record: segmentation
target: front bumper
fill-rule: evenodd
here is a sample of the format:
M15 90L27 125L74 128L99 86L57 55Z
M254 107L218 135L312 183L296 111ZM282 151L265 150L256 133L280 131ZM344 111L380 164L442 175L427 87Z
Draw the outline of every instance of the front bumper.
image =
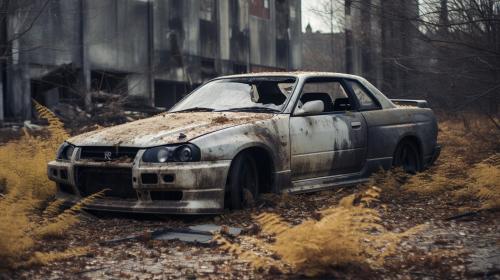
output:
M213 214L220 213L224 207L224 191L230 164L230 160L204 162L172 163L159 164L145 163L136 160L132 163L93 162L73 160L71 161L53 161L48 164L48 177L57 183L58 187L57 197L64 200L69 204L75 203L83 197L93 193L89 191L88 187L106 189L114 188L107 192L113 195L98 199L94 199L91 203L84 206L85 209L118 212L126 212L164 214ZM112 175L102 175L108 171L117 169L129 172L131 183L122 185L123 178L119 179L120 185L106 186L115 181ZM83 185L80 170L90 169L98 176L87 176L86 180L87 184ZM118 188L128 188L126 197L113 196L114 193L120 193Z

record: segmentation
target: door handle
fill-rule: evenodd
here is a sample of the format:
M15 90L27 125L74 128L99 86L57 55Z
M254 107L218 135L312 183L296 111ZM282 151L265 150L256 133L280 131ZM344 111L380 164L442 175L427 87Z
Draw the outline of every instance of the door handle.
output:
M357 128L361 127L361 122L356 122L358 121L355 122L351 122L351 127L353 128Z

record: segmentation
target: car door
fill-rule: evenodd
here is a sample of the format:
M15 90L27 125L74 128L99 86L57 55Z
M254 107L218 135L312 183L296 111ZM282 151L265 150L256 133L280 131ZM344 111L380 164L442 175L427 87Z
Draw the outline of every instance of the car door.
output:
M366 149L366 124L361 113L354 111L351 105L356 103L347 90L342 80L328 77L317 77L307 79L302 89L300 98L295 107L294 112L305 103L310 101L319 100L323 102L324 106L323 112L315 114L299 116L292 113L290 121L291 163L292 181L329 176L345 173L352 173L360 170L364 164Z

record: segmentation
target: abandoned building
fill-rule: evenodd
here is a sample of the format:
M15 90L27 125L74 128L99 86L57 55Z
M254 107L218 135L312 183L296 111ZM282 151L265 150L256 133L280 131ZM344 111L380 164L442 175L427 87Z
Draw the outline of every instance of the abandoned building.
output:
M319 71L338 72L342 73L346 72L345 65L345 32L333 32L323 33L318 31L314 32L312 26L308 23L302 36L302 56L303 54L302 63L302 70Z
M411 68L409 59L414 52L415 44L414 39L418 29L411 20L418 17L418 0L391 1L373 0L345 0L345 44L346 72L364 76L387 94L391 96L397 96L403 92L408 92L407 77L407 69Z
M169 108L188 92L208 79L221 75L247 72L295 70L301 68L301 0L76 0L26 0L12 1L0 0L3 18L0 22L0 39L2 47L0 85L0 122L26 120L32 117L32 99L51 107L60 102L79 103L84 109L92 104L93 92L101 92L125 95L136 103L157 107Z

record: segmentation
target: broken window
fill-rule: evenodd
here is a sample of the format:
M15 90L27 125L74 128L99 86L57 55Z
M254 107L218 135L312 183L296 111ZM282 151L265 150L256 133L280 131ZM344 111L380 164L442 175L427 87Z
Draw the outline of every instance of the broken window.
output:
M348 95L342 84L339 80L331 79L317 78L313 78L307 80L303 87L301 96L299 104L296 106L299 108L307 102L314 101L318 100L323 102L324 108L324 113L332 112L345 111L350 110L351 108Z
M201 0L200 3L200 19L208 21L213 21L215 17L214 15L215 9L215 5L214 0Z
M164 108L169 109L174 105L188 93L190 89L187 83L166 81L160 81L158 80L154 82L154 90L155 106Z
M346 0L345 3L345 14L346 16L350 16L351 14L351 0Z
M379 107L373 98L367 91L359 82L352 80L347 80L348 85L350 86L355 95L358 100L360 107L360 109L366 110L370 110L379 108Z
M235 78L215 80L206 84L195 91L173 108L173 111L189 110L195 108L203 108L209 110L223 111L227 110L236 111L240 110L245 111L249 110L253 111L280 112L293 91L296 79L291 77L263 77L253 78Z
M213 59L206 58L201 60L201 69L200 67L201 76L202 80L207 80L217 76L217 74L215 66L215 60Z
M31 94L32 98L41 104L51 109L52 109L60 102L74 103L81 104L82 100L82 95L78 92L77 77L78 75L76 71L68 65L64 65L57 68L41 77L32 79L31 82Z
M201 0L200 3L200 14L199 29L200 33L199 38L200 43L202 46L200 55L203 57L217 57L217 43L218 45L217 37L218 29L217 31L216 13L215 4L214 0Z
M91 71L91 88L93 92L100 92L116 94L125 95L128 91L128 85L127 74L123 73L103 71Z

